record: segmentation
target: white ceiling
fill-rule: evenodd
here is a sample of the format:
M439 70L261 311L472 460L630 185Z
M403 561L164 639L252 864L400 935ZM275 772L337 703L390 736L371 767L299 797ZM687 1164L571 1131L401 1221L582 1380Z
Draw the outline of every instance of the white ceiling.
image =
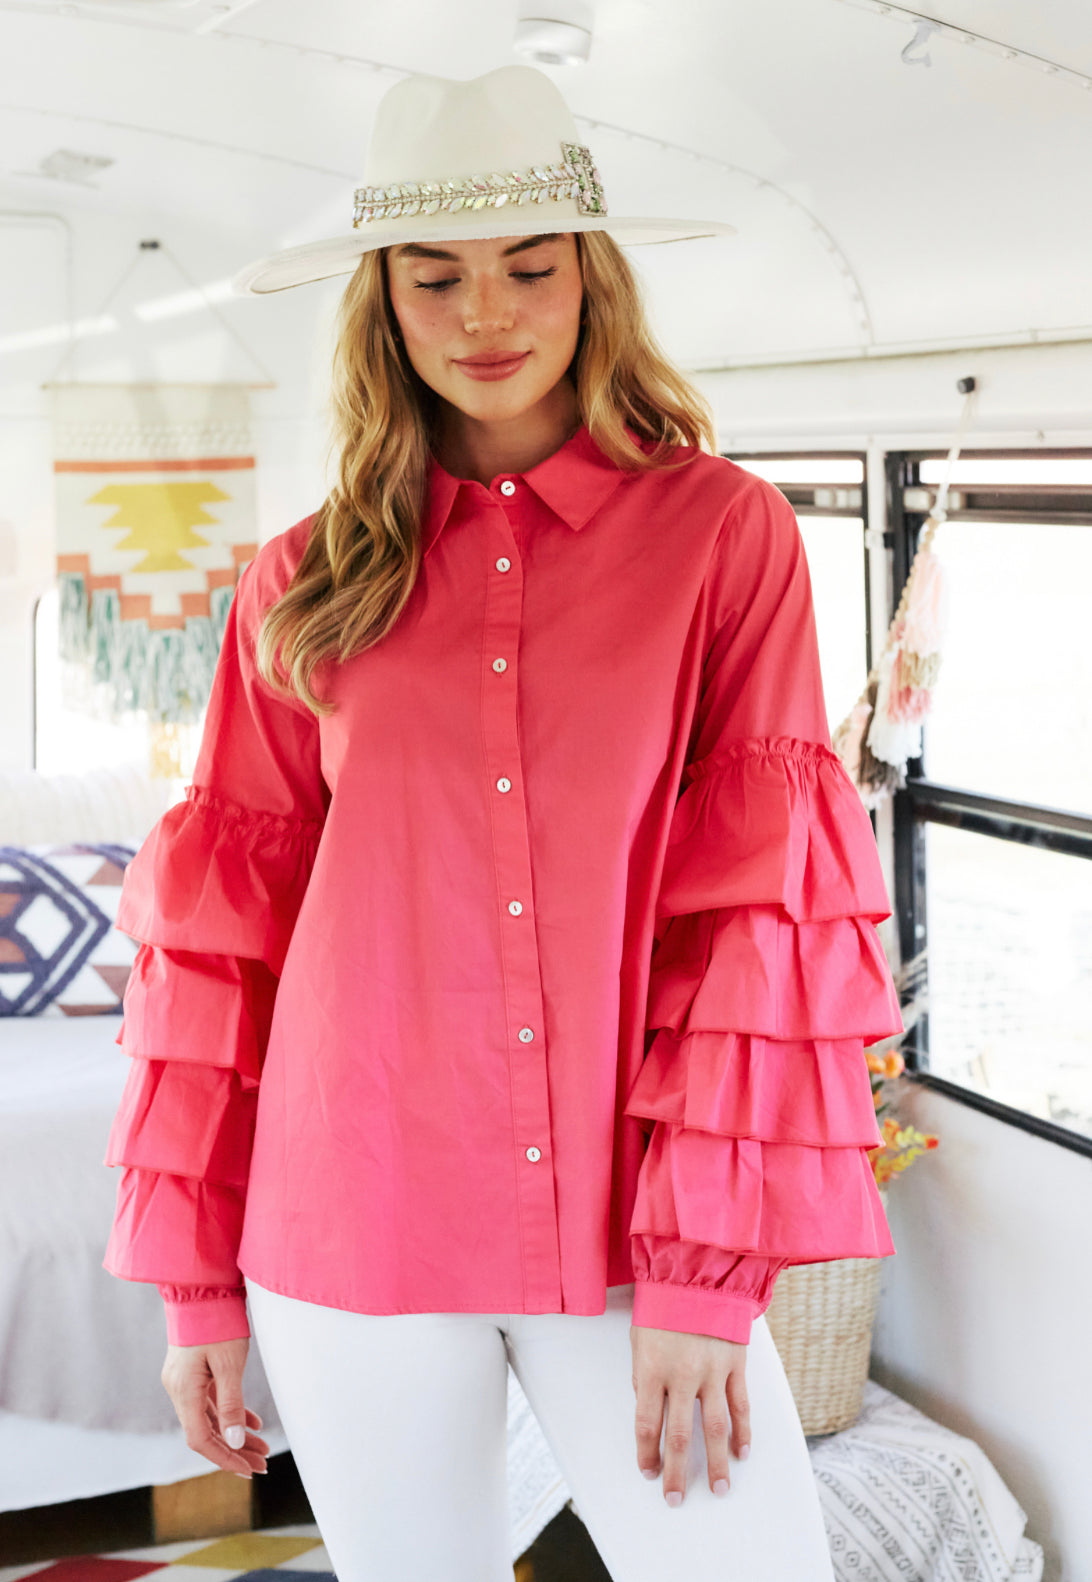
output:
M597 0L591 61L583 68L551 68L597 157L612 212L726 218L739 228L734 238L635 251L663 340L691 367L704 368L849 349L870 352L980 338L996 341L1091 330L1092 4L1077 0L939 0L929 15L945 24L919 46L930 66L901 59L916 32L910 8L855 0ZM222 236L222 275L283 245L347 230L375 103L408 70L466 78L511 61L516 0L305 0L253 0L232 9L198 0L116 0L115 4L0 3L0 209L132 217L171 214ZM81 185L35 173L59 149L114 161Z

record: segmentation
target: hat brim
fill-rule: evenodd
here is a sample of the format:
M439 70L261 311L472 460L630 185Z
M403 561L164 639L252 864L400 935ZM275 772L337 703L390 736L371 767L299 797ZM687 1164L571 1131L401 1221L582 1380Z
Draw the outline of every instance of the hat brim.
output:
M368 251L412 241L435 243L542 234L548 230L541 208L537 204L531 208L489 209L473 214L462 213L447 226L443 215L435 215L425 236L418 227L411 230L394 222L383 228L363 228L344 235L287 248L248 264L231 279L231 290L235 295L266 294L303 284L354 272L361 256ZM556 229L561 232L598 230L608 232L621 245L642 245L734 235L737 228L725 222L559 215Z

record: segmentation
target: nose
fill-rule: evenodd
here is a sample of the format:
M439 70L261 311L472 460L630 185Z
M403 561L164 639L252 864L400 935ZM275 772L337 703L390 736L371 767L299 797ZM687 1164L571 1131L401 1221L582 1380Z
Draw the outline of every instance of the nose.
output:
M486 277L471 282L464 300L464 328L470 334L497 334L511 328L514 321L514 312L510 294L504 285Z

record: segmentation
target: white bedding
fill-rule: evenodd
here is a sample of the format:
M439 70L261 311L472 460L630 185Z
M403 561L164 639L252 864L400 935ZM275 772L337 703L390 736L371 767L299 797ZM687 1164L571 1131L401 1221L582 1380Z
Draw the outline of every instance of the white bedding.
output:
M8 1018L0 1028L0 1409L35 1419L144 1434L170 1432L179 1425L159 1378L167 1342L162 1302L154 1285L120 1280L101 1267L113 1217L119 1171L103 1165L107 1139L130 1062L115 1042L122 1020L115 1015L70 1018ZM256 1347L251 1346L245 1377L247 1399L269 1428L280 1428Z
M119 1171L102 1165L107 1139L130 1063L116 1043L120 1016L68 1018L10 1018L0 1025L0 1511L25 1509L198 1476L213 1470L210 1463L188 1447L159 1377L166 1344L162 1301L154 1285L119 1280L100 1267L113 1217ZM509 1368L508 1427L509 1501L513 1558L519 1557L570 1495L515 1376ZM244 1379L245 1399L261 1416L272 1455L288 1449L255 1345L250 1346Z

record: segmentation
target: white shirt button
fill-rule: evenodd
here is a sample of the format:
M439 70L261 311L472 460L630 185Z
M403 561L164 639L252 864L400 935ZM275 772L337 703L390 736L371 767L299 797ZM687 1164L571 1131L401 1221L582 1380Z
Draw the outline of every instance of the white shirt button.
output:
M541 1158L541 1150L533 1145L526 1150L526 1156L530 1161L535 1162Z
M523 912L522 903L517 900L513 900L508 905L509 912L514 916L518 916Z
M506 496L512 496L516 491L516 484L510 480L506 480L500 484L500 492Z
M507 669L507 661L503 658L498 658L493 661L492 666L493 670L500 673Z
M511 788L511 781L505 777L502 777L496 782L497 788L500 792L508 792Z
M532 1041L534 1036L533 1030L528 1027L522 1027L519 1031L517 1035L520 1041L526 1043Z
M495 564L497 569L502 572L506 572L510 569L511 563L507 557L499 557Z

